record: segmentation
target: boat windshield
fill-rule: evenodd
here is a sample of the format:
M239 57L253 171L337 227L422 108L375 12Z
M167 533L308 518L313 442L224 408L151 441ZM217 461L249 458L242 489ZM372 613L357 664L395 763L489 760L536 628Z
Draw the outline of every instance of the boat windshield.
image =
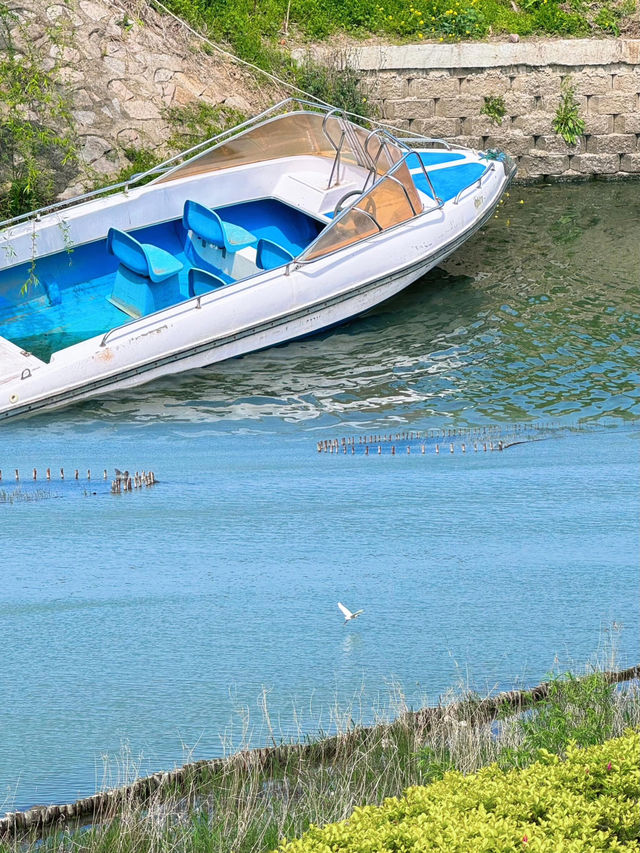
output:
M361 166L368 170L374 167L378 175L383 175L402 159L403 151L394 144L388 144L388 140L370 139L370 132L336 115L307 111L298 111L278 116L240 133L170 171L154 183L160 183L233 167L292 156L308 155L321 156L333 159L339 146L341 161Z
M369 191L362 196L328 228L316 240L298 260L310 261L333 252L407 221L422 212L423 207L405 161L401 162L390 174L383 178Z

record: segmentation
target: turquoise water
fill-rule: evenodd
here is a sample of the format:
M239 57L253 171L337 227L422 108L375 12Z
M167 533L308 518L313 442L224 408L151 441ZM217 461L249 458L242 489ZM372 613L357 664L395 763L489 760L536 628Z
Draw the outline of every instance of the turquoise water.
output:
M266 743L270 734L260 707L265 695L276 737L329 728L350 717L369 719L376 710L403 699L414 707L461 683L484 691L537 682L553 668L583 664L616 648L620 666L638 662L637 592L639 276L638 183L516 189L487 229L446 265L364 318L325 335L46 416L5 425L0 432L1 490L12 493L11 470L52 467L54 478L36 501L0 502L0 545L4 559L0 592L0 810L41 802L68 801L138 770L145 772L220 753L244 740ZM524 421L599 427L492 453L358 456L317 454L316 441L346 435ZM94 476L113 467L154 470L160 482L152 488L112 497ZM336 601L366 613L344 628ZM93 486L68 480L75 467L93 472ZM54 475L62 465L68 477L62 485Z

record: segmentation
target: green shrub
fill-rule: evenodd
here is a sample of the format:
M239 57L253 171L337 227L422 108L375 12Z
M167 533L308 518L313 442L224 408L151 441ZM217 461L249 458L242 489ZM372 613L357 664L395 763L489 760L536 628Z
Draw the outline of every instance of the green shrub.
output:
M466 777L454 770L432 785L409 788L402 798L389 798L380 806L357 807L347 820L320 828L313 825L300 839L281 843L278 853L376 853L380 851L468 853L528 850L540 853L576 853L601 850L638 851L640 778L638 759L640 735L629 731L625 736L586 749L570 744L564 761L554 754L542 752L538 761L527 768L504 772L495 764Z
M598 12L594 20L594 22L600 29L617 37L620 35L620 31L618 23L620 16L615 10L607 6L603 6Z
M547 698L537 705L535 709L522 715L515 724L522 738L517 748L504 748L500 754L498 761L505 768L526 766L536 760L540 750L562 755L570 742L574 742L580 747L587 747L601 743L611 737L613 732L615 697L615 686L607 683L599 672L579 678L567 672L562 678L554 677L551 681Z
M15 216L52 202L57 192L61 191L75 172L76 153L70 100L59 82L59 59L54 59L52 68L45 65L51 46L61 48L69 37L63 26L52 25L47 28L45 43L35 43L27 23L0 1L0 218Z
M575 90L567 78L563 83L560 101L552 125L554 132L562 137L568 145L576 145L580 137L584 133L585 127L585 123L579 114L579 106L575 97Z
M213 137L230 128L246 120L247 116L235 109L224 105L214 105L201 101L190 103L184 106L175 106L167 109L165 115L172 129L172 134L168 141L169 148L179 151L184 150Z
M354 70L336 66L323 66L307 60L299 69L297 75L297 85L317 98L340 109L360 115L366 116L370 113L366 98L362 96L358 88L359 76Z
M271 70L278 68L291 70L289 61L277 43L292 29L298 37L316 40L324 39L339 31L359 37L373 33L404 39L466 40L484 37L490 33L511 32L520 34L543 33L579 36L602 31L616 33L622 19L633 17L635 9L633 0L596 0L592 4L582 0L520 0L517 5L507 0L290 0L235 0L234 4L223 0L168 0L173 10L206 29L213 38L227 41L241 57Z
M500 96L486 96L484 99L484 104L480 111L482 114L486 115L490 118L497 124L500 125L506 113L504 98Z

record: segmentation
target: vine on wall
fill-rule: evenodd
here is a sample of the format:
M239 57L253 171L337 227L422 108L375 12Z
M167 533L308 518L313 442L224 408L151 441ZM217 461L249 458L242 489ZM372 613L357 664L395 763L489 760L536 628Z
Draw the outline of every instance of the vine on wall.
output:
M47 26L40 48L29 32L28 20L20 17L0 0L0 218L8 218L50 203L67 182L65 175L77 160L70 100L60 81L61 56L70 39L68 27L63 22Z

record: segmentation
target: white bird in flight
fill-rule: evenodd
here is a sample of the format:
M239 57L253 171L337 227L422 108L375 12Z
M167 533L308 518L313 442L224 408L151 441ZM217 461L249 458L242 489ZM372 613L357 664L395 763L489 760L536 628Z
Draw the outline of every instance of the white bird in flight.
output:
M345 624L349 621L356 618L365 611L361 609L353 613L340 602L338 602L338 607L344 616L346 621L342 624Z

